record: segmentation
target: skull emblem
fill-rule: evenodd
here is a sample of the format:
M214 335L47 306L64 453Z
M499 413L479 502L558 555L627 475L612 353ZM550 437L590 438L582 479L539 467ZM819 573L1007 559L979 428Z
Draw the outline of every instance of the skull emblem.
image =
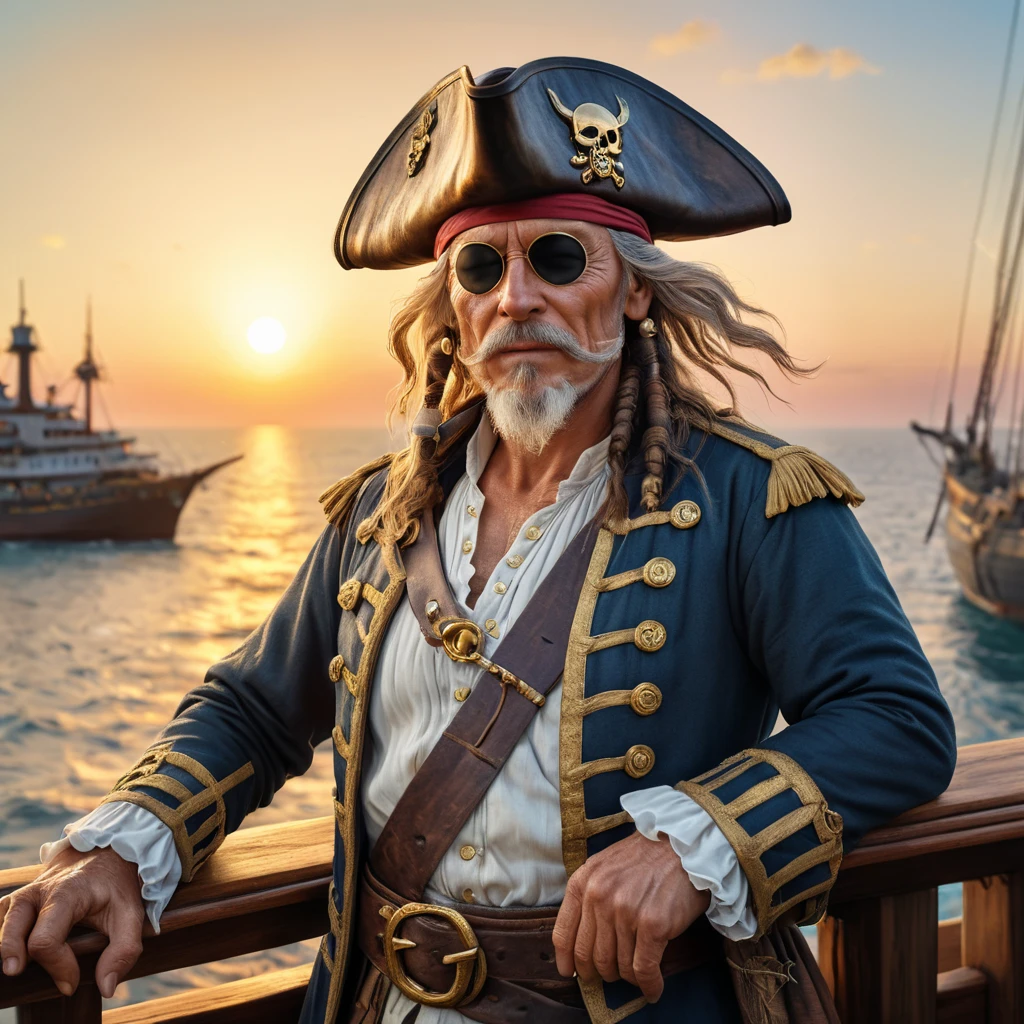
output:
M622 153L622 129L629 117L629 105L620 97L616 96L619 106L618 117L600 104L588 102L578 105L574 110L567 107L550 88L546 91L556 111L571 127L573 140L578 152L569 160L573 167L583 168L581 176L583 183L587 184L596 179L612 178L616 187L621 189L625 183L623 163L613 159Z

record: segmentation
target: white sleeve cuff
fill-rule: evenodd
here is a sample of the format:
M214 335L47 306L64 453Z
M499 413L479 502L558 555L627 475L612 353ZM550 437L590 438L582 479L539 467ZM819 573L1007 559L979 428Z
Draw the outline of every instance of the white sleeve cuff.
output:
M123 859L137 865L145 911L155 933L160 933L159 920L181 877L181 865L170 829L152 813L144 808L124 801L115 801L102 804L84 817L65 826L62 838L55 842L43 844L40 849L40 861L46 863L69 846L81 852L109 846Z
M706 916L715 929L731 941L751 939L757 933L757 918L751 906L749 883L729 842L707 812L685 794L668 786L663 785L627 794L620 798L621 806L633 819L639 832L648 839L659 840L659 833L665 833L695 889L710 891L711 901Z

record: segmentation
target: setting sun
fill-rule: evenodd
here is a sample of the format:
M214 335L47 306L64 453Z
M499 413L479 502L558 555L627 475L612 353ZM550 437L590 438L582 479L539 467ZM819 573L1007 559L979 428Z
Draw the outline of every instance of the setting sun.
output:
M273 317L260 317L251 323L247 330L248 341L253 350L262 354L268 354L278 352L284 345L287 336L283 325Z

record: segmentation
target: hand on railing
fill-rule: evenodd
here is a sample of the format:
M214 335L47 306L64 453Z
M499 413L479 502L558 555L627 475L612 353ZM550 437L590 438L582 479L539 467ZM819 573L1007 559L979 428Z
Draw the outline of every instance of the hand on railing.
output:
M66 939L73 925L84 924L106 935L110 941L96 963L96 981L101 994L108 999L142 953L142 928L145 918L136 865L125 861L110 848L97 849L84 854L69 848L56 855L34 881L0 899L0 955L5 976L21 974L29 958L42 965L63 995L71 995L79 985L80 967Z

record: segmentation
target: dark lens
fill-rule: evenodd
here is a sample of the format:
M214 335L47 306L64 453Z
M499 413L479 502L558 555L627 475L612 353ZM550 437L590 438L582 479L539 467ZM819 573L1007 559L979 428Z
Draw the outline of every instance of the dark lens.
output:
M456 259L456 277L463 288L472 294L483 294L494 288L500 282L505 265L501 256L491 245L470 242L462 246Z
M541 278L551 284L560 285L568 284L578 279L584 272L587 262L586 250L580 241L571 235L555 233L543 235L536 239L530 247L528 255L532 266Z

